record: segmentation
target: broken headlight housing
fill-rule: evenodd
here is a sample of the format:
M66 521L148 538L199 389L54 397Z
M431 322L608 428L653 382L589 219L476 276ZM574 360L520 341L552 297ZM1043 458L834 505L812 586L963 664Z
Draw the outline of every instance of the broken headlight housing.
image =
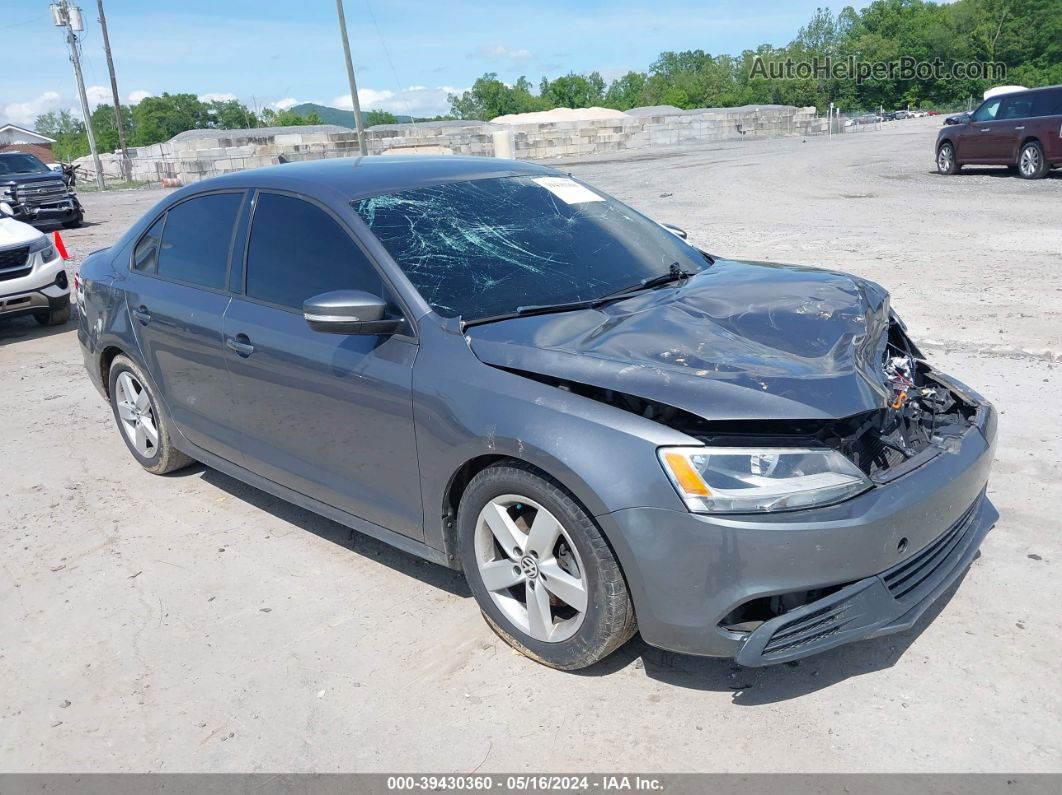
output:
M791 510L837 503L864 491L873 484L856 465L835 450L822 448L769 447L671 447L659 449L658 454L664 469L690 511L701 513L749 513Z

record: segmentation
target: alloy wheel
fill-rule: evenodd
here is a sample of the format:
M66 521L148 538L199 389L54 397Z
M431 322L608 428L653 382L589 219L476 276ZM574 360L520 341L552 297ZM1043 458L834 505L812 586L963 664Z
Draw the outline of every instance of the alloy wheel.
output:
M1033 146L1027 146L1022 151L1020 159L1019 167L1023 175L1027 176L1031 176L1039 172L1040 166L1040 153L1037 147Z
M946 145L941 148L938 154L938 169L942 172L947 172L952 168L953 154L951 147Z
M512 494L495 497L484 506L477 519L474 544L479 575L493 602L511 623L537 641L557 643L572 637L581 626L588 604L587 577L577 551L562 523L543 506L527 498Z
M155 414L148 392L131 372L122 372L117 377L115 387L115 401L122 429L129 441L140 455L146 458L152 458L158 450L159 434Z

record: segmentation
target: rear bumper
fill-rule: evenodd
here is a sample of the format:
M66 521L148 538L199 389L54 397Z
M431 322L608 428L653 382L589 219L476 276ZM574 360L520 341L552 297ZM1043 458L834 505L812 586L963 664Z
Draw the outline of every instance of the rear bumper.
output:
M651 645L683 653L734 658L744 665L766 665L807 656L844 643L908 628L964 571L998 515L984 496L993 452L996 421L995 410L986 402L960 444L885 484L838 505L778 514L713 516L653 508L627 509L597 517L615 550L629 583L642 636ZM829 595L773 617L745 632L722 625L734 609L758 599L820 589L831 591ZM919 571L917 587L907 591L889 590L900 568L928 561Z

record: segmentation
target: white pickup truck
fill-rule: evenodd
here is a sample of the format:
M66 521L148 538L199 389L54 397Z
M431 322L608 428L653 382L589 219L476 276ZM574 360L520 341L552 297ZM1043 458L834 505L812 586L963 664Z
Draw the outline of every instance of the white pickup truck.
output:
M65 324L70 316L70 273L49 237L32 226L15 219L12 207L0 201L0 319L31 314L41 325L49 326Z

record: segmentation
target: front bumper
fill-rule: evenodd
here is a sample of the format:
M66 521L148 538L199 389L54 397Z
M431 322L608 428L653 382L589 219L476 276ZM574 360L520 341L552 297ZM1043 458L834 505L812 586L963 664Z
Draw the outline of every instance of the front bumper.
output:
M855 640L907 629L963 573L998 516L984 494L993 452L996 422L995 410L986 402L957 447L927 455L924 464L839 505L777 514L712 516L655 508L632 508L597 517L624 567L642 635L650 645L694 655L733 657L742 665L765 665L796 659ZM733 609L759 598L819 589L837 589L828 595L765 621L750 632L738 632L721 625ZM898 586L892 584L911 570L915 572Z
M14 215L16 219L32 225L44 225L68 222L76 219L82 210L81 206L77 198L72 195L57 201L39 205L19 204L14 207Z
M7 318L52 310L60 309L70 301L70 273L65 263L56 253L50 261L40 261L40 254L32 254L28 273L17 278L0 279L0 317Z

